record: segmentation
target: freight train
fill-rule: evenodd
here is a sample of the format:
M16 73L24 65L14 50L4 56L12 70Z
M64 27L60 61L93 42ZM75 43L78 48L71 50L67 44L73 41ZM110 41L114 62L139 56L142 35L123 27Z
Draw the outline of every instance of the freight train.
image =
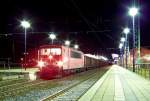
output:
M68 46L58 45L41 45L38 51L38 63L37 63L40 70L39 71L37 74L38 76L39 77L43 79L49 79L59 77L66 75L68 75L74 73L83 71L94 68L103 66L108 65L108 62L104 60L100 59L97 58L91 55L87 54L85 54L82 52L73 48L67 47Z

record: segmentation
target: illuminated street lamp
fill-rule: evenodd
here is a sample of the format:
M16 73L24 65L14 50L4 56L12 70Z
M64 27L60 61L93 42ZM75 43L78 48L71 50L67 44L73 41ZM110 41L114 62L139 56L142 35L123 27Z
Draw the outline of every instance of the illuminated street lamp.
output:
M66 46L70 46L70 41L68 40L66 40L65 43Z
M126 39L125 44L125 48L126 60L126 67L127 69L128 61L127 63L128 59L128 42L127 35L129 34L130 30L129 28L125 28L123 31L123 32L125 35L125 41Z
M76 49L80 48L79 47L79 45L75 44L74 47Z
M123 31L126 35L129 34L130 30L129 28L125 28Z
M133 17L137 15L138 13L138 8L134 7L133 7L129 9L129 15Z
M123 48L122 50L123 46L123 45L122 41L119 45L120 53L120 57L122 66L124 66L124 62L123 55Z
M121 38L121 42L125 42L126 39L123 37Z
M53 44L53 40L56 39L56 35L53 33L52 32L49 36L49 37L52 41L52 45Z
M123 43L120 43L119 45L119 49L122 49L123 45Z
M27 28L30 28L30 23L28 21L24 20L22 21L21 22L21 26L24 28L25 32L25 53L24 51L25 59L25 66L26 64L26 54L27 56L26 47L27 45L26 40Z
M132 17L132 21L133 35L133 72L135 72L135 49L134 51L135 47L135 24L134 26L135 22L135 17L138 13L138 8L134 7L130 8L128 13L130 13L128 14Z

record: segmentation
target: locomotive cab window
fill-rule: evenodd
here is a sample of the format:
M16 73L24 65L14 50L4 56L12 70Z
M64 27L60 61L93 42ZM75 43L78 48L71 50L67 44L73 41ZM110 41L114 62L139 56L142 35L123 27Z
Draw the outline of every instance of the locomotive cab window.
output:
M48 48L44 49L41 49L41 55L51 55L49 54L54 55L61 55L61 48Z
M71 57L74 58L81 58L81 54L77 52L73 51L71 51Z
M52 48L51 47L50 54L55 55L61 55L61 48Z
M50 53L50 49L41 49L41 55L48 55Z

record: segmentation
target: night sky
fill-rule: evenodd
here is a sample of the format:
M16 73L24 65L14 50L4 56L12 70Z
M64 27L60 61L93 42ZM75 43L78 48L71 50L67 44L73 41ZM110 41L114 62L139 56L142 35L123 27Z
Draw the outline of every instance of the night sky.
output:
M50 40L46 38L48 37L48 32L56 32L58 39L55 41L62 40L60 41L68 39L71 40L72 44L77 43L79 44L81 50L86 53L105 54L114 52L118 52L118 47L123 28L127 26L131 27L131 17L127 15L128 8L132 6L132 0L3 0L5 1L0 0L0 10L1 14L0 25L0 43L1 47L0 58L8 57L12 58L13 57L18 58L22 53L24 49L24 30L20 25L20 21L24 19L29 20L31 23L32 28L28 29L27 42L27 49L35 48L42 44L46 44L50 42ZM150 23L149 19L150 15L149 10L150 12L150 2L145 0L140 1L141 8L140 6L141 38L141 45L145 47L149 47L150 43L149 36L150 31L149 30ZM132 35L130 35L128 39L132 39Z

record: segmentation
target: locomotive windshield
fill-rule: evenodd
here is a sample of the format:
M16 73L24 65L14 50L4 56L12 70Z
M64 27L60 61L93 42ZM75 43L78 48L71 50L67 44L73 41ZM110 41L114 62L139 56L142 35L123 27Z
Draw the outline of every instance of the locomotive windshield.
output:
M42 49L41 50L41 55L61 55L61 48L44 48Z

